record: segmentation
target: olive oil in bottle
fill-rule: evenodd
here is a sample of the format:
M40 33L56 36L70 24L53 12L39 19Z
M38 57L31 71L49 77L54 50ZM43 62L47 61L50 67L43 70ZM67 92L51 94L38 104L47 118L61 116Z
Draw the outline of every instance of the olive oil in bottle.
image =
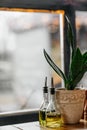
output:
M55 128L58 127L62 125L62 120L60 110L56 110L55 103L55 89L53 83L53 78L51 78L51 83L50 94L50 98L48 106L46 110L46 126L51 128Z
M43 88L43 101L40 108L39 113L39 124L42 126L46 126L46 109L48 105L48 91L47 80L47 76L45 79L45 86Z
M46 126L51 128L55 128L61 126L62 125L61 114L60 113L58 114L55 112L51 112L49 113L48 111L46 119Z

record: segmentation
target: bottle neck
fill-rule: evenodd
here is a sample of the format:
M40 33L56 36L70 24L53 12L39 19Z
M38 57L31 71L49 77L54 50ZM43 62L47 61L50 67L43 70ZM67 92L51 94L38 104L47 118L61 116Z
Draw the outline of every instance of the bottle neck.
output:
M56 88L52 87L50 89L50 101L54 103L55 99L55 89Z
M43 93L44 102L46 102L47 104L48 100L48 93Z
M53 102L54 104L55 98L55 94L50 94L50 102Z

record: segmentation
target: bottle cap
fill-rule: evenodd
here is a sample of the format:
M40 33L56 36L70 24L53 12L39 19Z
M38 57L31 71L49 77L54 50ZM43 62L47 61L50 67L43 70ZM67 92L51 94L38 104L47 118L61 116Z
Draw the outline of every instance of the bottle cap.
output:
M45 86L43 87L43 91L44 93L48 93L48 89L47 82L47 77L45 77Z
M50 88L50 92L51 94L55 94L55 88Z

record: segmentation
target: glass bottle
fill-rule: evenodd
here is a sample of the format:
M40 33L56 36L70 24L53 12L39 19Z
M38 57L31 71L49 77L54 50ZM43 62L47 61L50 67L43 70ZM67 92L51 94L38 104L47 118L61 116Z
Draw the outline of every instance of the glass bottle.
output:
M45 86L43 88L43 101L40 108L39 113L39 124L42 126L46 126L46 109L48 105L48 91L47 80L47 76L45 79Z
M62 120L60 110L57 109L56 111L55 102L55 89L53 83L53 78L51 78L51 83L50 94L50 98L48 106L46 110L46 126L51 128L55 128L61 126L62 122Z

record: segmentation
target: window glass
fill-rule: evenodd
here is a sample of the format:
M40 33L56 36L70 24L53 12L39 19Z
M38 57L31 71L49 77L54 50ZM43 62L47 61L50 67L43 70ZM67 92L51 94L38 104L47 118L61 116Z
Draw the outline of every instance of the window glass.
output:
M77 40L77 46L81 49L82 53L86 52L87 50L87 12L85 11L76 11L76 26ZM87 73L86 72L84 76L83 77L83 78L80 83L81 87L83 87L87 89Z
M62 14L41 13L17 12L0 11L0 112L11 111L17 110L28 109L39 108L42 100L42 87L44 86L44 82L46 75L48 78L48 84L50 88L50 79L52 75L54 78L54 83L56 87L60 87L61 85L61 80L58 76L50 67L46 61L43 54L43 49L45 49L53 59L59 66L61 69L61 46L60 41L62 42L64 41L60 39L60 31L62 34L60 23ZM62 24L63 20L61 23ZM63 33L62 36L63 38Z

